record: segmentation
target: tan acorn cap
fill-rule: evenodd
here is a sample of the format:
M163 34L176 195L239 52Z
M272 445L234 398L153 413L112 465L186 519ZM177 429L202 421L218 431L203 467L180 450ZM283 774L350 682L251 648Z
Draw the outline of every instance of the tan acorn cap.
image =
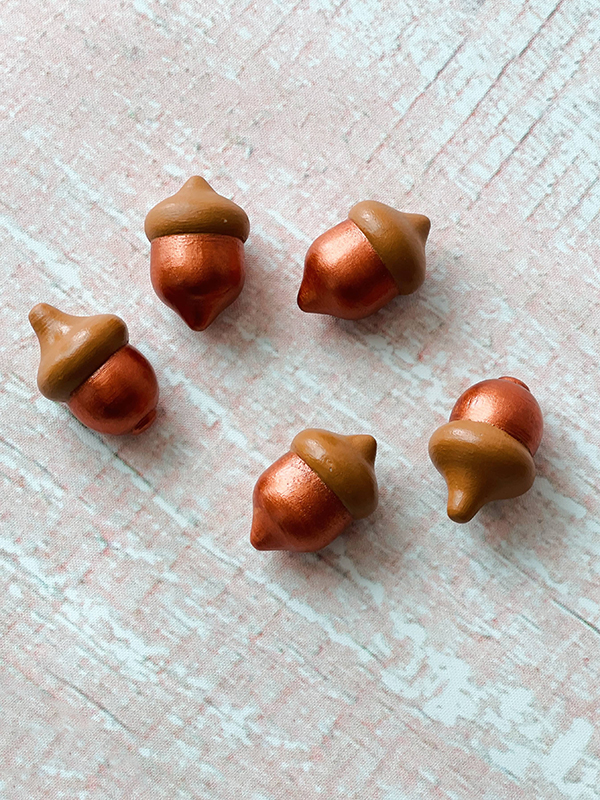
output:
M129 338L126 324L118 316L107 314L88 316L76 316L67 314L45 303L39 303L30 311L29 320L39 340L41 353L37 381L41 393L51 400L67 402L74 391L118 350L127 344Z
M529 450L512 436L491 424L463 419L446 423L434 433L429 442L429 455L434 465L446 480L448 491L448 516L455 522L464 523L470 521L485 504L495 500L515 498L527 492L533 484L536 472L534 462Z
M237 204L215 192L205 179L199 176L194 176L187 180L181 189L173 195L160 202L150 210L145 219L145 231L147 238L151 241L162 236L199 233L229 235L237 238L244 242L248 238L250 227L247 215Z
M364 518L374 511L378 503L378 489L374 468L377 446L376 440L371 435L360 435L346 436L319 429L308 429L299 433L294 439L290 449L304 461L339 499L352 516L356 519Z
M425 246L431 225L430 221L425 215L401 212L384 203L370 200L357 203L350 211L348 216L351 221L355 223L368 240L395 281L401 295L409 294L417 290L424 281L426 268Z

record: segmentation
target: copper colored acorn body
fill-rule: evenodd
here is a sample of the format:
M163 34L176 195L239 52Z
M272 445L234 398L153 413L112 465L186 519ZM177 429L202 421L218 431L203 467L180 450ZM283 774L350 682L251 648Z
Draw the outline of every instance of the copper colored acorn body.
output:
M235 237L215 234L183 234L159 237L151 242L151 282L156 293L163 302L178 313L191 329L197 331L205 330L223 310L229 306L239 295L243 287L245 275L243 243Z
M146 234L151 243L151 282L158 297L178 314L191 329L198 331L206 329L222 311L238 297L243 287L245 278L244 245L249 233L249 223L245 212L233 202L217 194L204 179L196 176L189 179L177 193L158 204L147 215L145 225Z
M135 348L129 345L125 345L113 355L97 370L72 394L67 403L71 411L80 422L98 432L111 435L138 434L150 427L156 418L156 406L158 399L158 386L155 372L146 358Z
M69 315L41 302L30 311L29 319L39 339L41 354L38 376L38 386L42 394L52 400L66 403L74 415L87 427L100 433L116 435L141 433L154 422L159 391L155 373L147 359L136 349L128 344L128 332L125 323L118 317L106 314L84 317Z
M307 252L303 277L298 296L298 306L305 312L326 314L344 319L357 320L375 313L399 294L410 294L419 288L425 278L425 245L430 227L430 220L423 215L403 213L377 201L363 201L350 210L348 219L318 237Z
M262 474L255 487L253 499L254 507L251 542L256 549L269 550L316 551L326 546L344 531L354 519L340 500L308 465L295 453L290 452L279 459Z
M377 506L378 494L374 468L377 441L368 435L344 436L318 429L307 429L294 438L290 451L279 459L261 475L254 489L253 501L254 509L250 543L258 550L285 550L301 552L314 552L330 544L353 520L368 516Z
M449 422L434 433L429 443L429 453L433 463L445 479L448 487L448 515L454 522L468 522L487 502L518 497L530 489L535 478L535 467L533 458L540 444L543 432L543 418L539 405L525 384L515 378L503 377L478 383L463 393L453 408Z

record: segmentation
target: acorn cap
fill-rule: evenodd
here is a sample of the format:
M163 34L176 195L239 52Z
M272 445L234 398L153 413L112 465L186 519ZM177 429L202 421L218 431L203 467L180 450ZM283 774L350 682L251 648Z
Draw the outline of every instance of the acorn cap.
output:
M41 353L37 381L41 394L52 400L66 402L74 391L110 358L118 350L127 344L129 339L127 326L118 316L107 314L88 316L76 316L67 314L45 303L39 303L30 311L29 320L39 340Z
M425 247L431 224L429 219L423 215L402 212L380 202L370 200L357 203L350 211L348 216L357 226L369 241L392 276L398 287L400 295L415 292L424 281L426 268Z
M429 455L434 465L446 480L448 491L448 515L454 522L463 523L470 521L485 504L492 501L518 497L530 489L534 481L536 471L532 456L527 448L512 436L491 424L463 419L447 423L435 432L429 441Z
M159 237L178 234L207 233L233 236L245 242L248 237L250 228L247 215L237 204L215 192L205 179L198 176L192 176L179 191L154 206L147 215L145 221L145 231L147 238L151 241Z
M377 446L376 440L372 436L366 435L345 436L320 429L307 429L298 434L294 439L290 449L306 463L338 498L354 519L364 518L374 511L378 503L378 489L374 468Z

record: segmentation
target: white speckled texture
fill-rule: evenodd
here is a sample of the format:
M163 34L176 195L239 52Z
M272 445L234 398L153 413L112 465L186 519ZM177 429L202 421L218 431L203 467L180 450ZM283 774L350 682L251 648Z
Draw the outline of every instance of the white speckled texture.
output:
M600 609L599 140L600 13L597 0L239 0L99 0L87 2L4 0L1 13L0 320L0 798L326 800L588 800L600 796ZM287 449L294 434L308 425L377 436L381 505L376 513L318 555L258 554L249 545L252 488L260 472ZM115 312L127 320L132 341L156 366L162 393L159 422L138 439L96 437L35 389L38 350L26 313L40 300L74 313ZM535 488L518 501L494 504L462 528L445 519L444 483L426 458L427 439L468 384L508 373L528 382L546 414ZM358 324L305 315L294 305L306 247L319 233L344 218L352 203L369 197L432 217L428 277L422 290ZM197 172L249 212L248 281L242 297L204 334L194 334L151 293L144 213Z

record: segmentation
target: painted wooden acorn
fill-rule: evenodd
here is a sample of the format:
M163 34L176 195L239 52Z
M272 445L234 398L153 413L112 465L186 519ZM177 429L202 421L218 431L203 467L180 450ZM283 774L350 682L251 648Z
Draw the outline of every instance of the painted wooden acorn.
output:
M196 176L190 178L178 192L159 203L148 213L145 222L145 232L151 243L151 282L158 297L181 317L192 330L203 331L240 295L245 281L244 244L248 237L250 228L247 214L232 201L216 193L202 177Z
M306 255L304 273L297 300L300 309L306 312L324 314L348 320L362 319L376 312L398 295L408 295L417 290L424 281L426 268L425 247L430 228L430 221L426 216L402 212L378 201L362 201L351 208L347 219L317 238L310 247Z
M159 392L155 372L145 357L128 343L129 336L126 324L118 316L107 314L88 316L69 315L45 303L39 303L30 311L29 320L39 340L41 353L37 381L40 392L49 399L66 403L76 418L89 428L104 434L139 434L154 423Z
M355 519L364 518L374 511L378 503L378 489L374 468L377 446L376 440L370 435L345 436L319 429L307 429L298 434L293 440L290 451L279 459L261 475L254 489L253 501L254 509L250 542L257 550L285 550L303 552L314 552L330 544Z
M463 523L470 521L485 504L495 500L515 498L527 492L533 484L536 472L533 458L539 446L543 433L543 418L539 405L527 386L517 378L503 377L478 383L469 389L459 398L452 411L449 422L434 433L429 442L429 452L432 462L445 479L448 487L448 515L454 522Z

